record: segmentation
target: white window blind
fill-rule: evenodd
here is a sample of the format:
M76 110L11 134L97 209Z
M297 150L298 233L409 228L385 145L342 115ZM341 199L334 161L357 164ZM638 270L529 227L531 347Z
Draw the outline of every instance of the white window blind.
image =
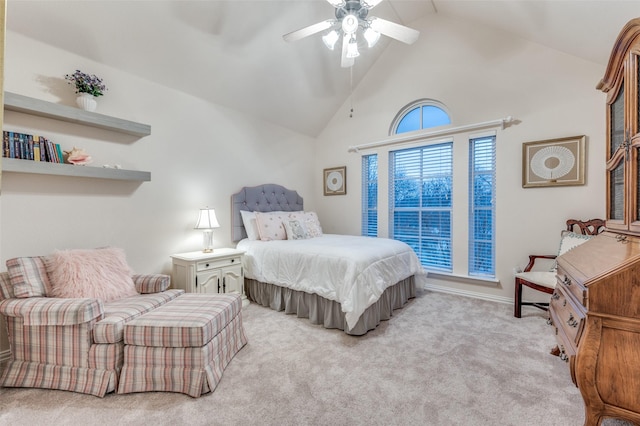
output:
M377 235L377 219L378 211L377 207L378 203L377 197L378 191L378 158L376 154L362 156L362 235L376 237Z
M470 139L469 184L469 275L490 276L495 278L495 181L496 155L495 136Z
M452 254L451 250L452 236L452 198L453 146L452 142L438 144L390 152L390 231L391 237L404 242L411 246L417 254L425 268L448 272L452 272Z

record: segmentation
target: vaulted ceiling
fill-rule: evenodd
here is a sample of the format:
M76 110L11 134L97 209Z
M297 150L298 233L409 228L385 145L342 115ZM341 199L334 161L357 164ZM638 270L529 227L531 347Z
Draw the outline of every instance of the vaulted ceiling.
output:
M283 42L283 34L332 17L335 9L325 0L231 0L225 1L149 0L8 0L7 26L9 30L207 100L247 113L307 135L316 136L348 97L351 84L356 85L385 49L395 47L399 42L383 37L376 47L361 53L352 71L340 67L340 52L327 50L317 35L292 43ZM614 40L623 25L640 14L640 0L383 0L370 14L408 26L431 13L500 29L519 37L565 52L605 66ZM422 29L420 37L429 37L428 29Z

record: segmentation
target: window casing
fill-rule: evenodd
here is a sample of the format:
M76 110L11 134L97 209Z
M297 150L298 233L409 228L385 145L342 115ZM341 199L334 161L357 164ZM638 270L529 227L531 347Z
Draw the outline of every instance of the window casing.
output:
M452 272L452 236L453 146L452 142L449 142L390 152L389 157L390 192L389 196L390 214L390 237L406 243L414 249L424 267L431 269Z
M414 249L425 268L435 273L452 274L493 281L495 277L496 161L496 132L490 131L470 135L466 125L453 130L442 139L440 129L418 133L410 139L412 144L396 150L389 148L377 152L374 163L367 155L363 156L362 194L363 234L372 232L371 224L375 223L377 228L383 225L382 235L404 241ZM418 100L403 108L394 119L390 129L391 136L404 132L423 130L431 126L443 126L452 122L445 107L436 100ZM379 199L375 194L372 179L375 175ZM388 216L374 217L381 209L388 212ZM466 240L466 247L456 246L454 251L453 240L458 244ZM385 165L378 170L379 161L384 161ZM375 198L376 204L374 213L371 202ZM429 112L435 113L435 118L428 118ZM453 223L454 216L457 224L454 232ZM469 227L461 226L466 219ZM395 144L391 138L389 145Z
M469 145L469 260L468 270L470 275L495 277L495 227L496 153L496 136L470 138Z
M378 233L378 155L376 154L362 156L362 228L361 232L363 236L369 236L376 237Z

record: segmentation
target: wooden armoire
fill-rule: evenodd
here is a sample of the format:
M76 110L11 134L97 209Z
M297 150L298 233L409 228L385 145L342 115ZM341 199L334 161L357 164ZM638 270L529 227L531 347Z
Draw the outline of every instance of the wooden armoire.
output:
M561 359L567 361L573 382L578 386L585 404L585 426L599 425L605 417L623 418L640 425L640 87L640 17L630 21L621 31L614 45L605 74L596 88L607 94L606 109L607 135L606 164L607 175L606 212L607 216L606 231L558 258L557 286L550 303L550 318L555 330Z

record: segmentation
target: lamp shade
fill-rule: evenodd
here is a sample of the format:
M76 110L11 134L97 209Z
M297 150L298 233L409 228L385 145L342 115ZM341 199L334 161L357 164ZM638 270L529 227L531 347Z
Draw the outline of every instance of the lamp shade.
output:
M198 220L194 229L211 229L220 227L215 214L215 209L211 209L207 207L207 208L200 209Z
M346 58L355 58L359 56L358 46L357 43L356 38L354 33L348 43L348 45L346 55L345 54Z
M373 47L376 45L380 38L380 33L368 27L364 32L364 36L368 44L369 48Z
M335 47L336 42L339 40L339 35L337 31L333 30L326 34L326 35L322 36L322 39L325 45L332 51Z

